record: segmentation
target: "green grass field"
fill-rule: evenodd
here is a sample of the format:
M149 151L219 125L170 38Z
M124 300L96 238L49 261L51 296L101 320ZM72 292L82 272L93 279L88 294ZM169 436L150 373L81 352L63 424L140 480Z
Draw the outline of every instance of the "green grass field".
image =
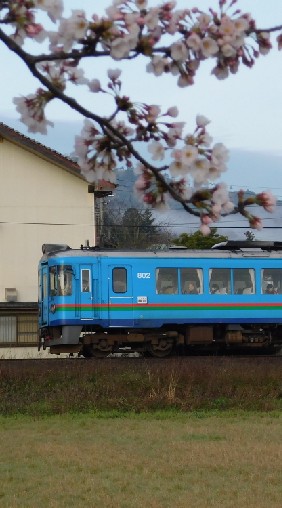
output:
M109 414L65 415L35 419L30 417L1 417L0 424L1 456L0 461L0 504L2 508L20 507L24 508L51 507L154 508L189 507L202 508L215 507L280 508L282 496L282 436L281 417L278 413L264 414L244 413L192 414L176 414L168 413L129 415L112 418Z
M144 360L128 360L92 361L82 360L23 362L1 361L0 369L0 508L44 508L79 507L110 508L239 508L281 508L282 493L282 372L280 359L196 357L155 362Z

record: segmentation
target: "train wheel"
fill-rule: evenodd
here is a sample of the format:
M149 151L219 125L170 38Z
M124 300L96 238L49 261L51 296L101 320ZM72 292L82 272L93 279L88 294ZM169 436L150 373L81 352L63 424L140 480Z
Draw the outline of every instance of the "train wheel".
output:
M104 358L108 356L112 351L113 349L112 345L109 345L106 340L100 340L98 343L93 345L93 356L96 358Z
M92 358L94 356L93 353L93 349L92 344L87 344L82 346L81 355L85 357L86 358Z
M164 338L160 338L157 344L151 344L153 343L148 344L147 350L149 354L153 357L160 358L162 358L170 356L173 350L174 346L174 344L170 341Z

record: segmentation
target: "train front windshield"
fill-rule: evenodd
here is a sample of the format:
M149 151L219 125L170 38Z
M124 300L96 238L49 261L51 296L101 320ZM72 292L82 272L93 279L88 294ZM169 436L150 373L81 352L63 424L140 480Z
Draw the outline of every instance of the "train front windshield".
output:
M50 292L51 296L70 296L72 293L72 267L69 265L63 265L59 266L54 266L50 267L50 273L49 271L50 281Z

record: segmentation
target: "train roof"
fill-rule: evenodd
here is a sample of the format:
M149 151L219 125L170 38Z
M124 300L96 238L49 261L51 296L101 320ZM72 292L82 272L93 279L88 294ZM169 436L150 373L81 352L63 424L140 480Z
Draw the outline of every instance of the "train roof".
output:
M74 249L64 244L42 244L42 250L43 254L42 261L49 259L51 257L61 258L82 257L98 257L121 258L126 258L130 257L137 258L141 257L150 258L230 258L260 258L264 257L271 258L282 258L282 242L242 241L229 241L223 242L214 246L210 249L189 249L179 246L172 246L165 250L152 250L104 249L97 247L86 247L82 246L78 249Z

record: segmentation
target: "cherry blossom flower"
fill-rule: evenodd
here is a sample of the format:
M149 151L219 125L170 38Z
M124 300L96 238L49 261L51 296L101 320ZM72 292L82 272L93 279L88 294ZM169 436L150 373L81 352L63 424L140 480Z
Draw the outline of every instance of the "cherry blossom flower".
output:
M159 76L163 73L165 69L168 64L168 59L158 55L155 56L154 55L150 62L147 66L147 68L146 66L147 72L152 72L155 76Z
M222 54L227 58L235 57L237 53L236 49L230 44L228 43L226 43L222 45L220 49L221 49Z
M214 55L219 52L219 47L215 40L210 37L205 37L201 42L201 51L203 55L207 58Z
M28 131L34 133L38 132L42 134L47 134L47 125L53 126L53 123L47 120L45 116L44 108L51 98L48 93L44 92L43 90L39 89L37 94L31 94L27 96L23 97L14 98L13 101L16 106L17 111L21 114L21 121L28 127Z
M47 12L50 18L53 22L61 18L63 11L63 1L61 0L34 0L35 4L35 7L37 7Z
M173 60L181 62L185 62L188 56L188 50L184 43L180 42L176 42L171 45L171 56Z
M144 23L147 27L148 29L153 30L157 27L159 19L160 8L153 8L145 15L144 19Z
M190 166L195 161L198 156L198 150L195 146L189 145L187 145L183 147L181 151L182 159L183 164Z
M136 7L140 9L141 10L146 9L147 7L148 1L146 0L135 0Z
M221 143L216 143L213 148L212 151L211 160L211 164L216 166L220 171L225 171L226 169L226 161L227 163L229 157L229 153L225 146Z
M184 165L182 161L183 160L179 160L175 159L169 166L169 170L172 177L177 178L181 176L181 177L187 174L188 169L187 165Z
M158 116L160 115L161 111L160 107L156 105L151 105L146 107L146 117L147 121L151 123L156 122Z
M217 186L215 191L213 192L212 199L215 204L217 204L221 205L225 203L229 200L229 197L227 188L226 184L224 184L222 183Z
M272 193L270 192L263 192L259 194L258 194L256 198L257 204L261 205L267 211L271 213L274 211L276 204L276 199Z
M202 43L201 38L197 34L193 32L187 39L186 41L189 48L196 52L200 50L201 48Z
M111 81L115 81L118 80L121 74L121 70L119 69L108 69L107 73L109 78Z
M99 80L98 79L94 79L90 81L88 81L88 86L91 92L96 93L100 92L102 90L101 88L101 84Z
M166 115L170 116L174 118L178 116L179 112L177 107L175 106L173 106L169 108L168 109L166 113Z
M250 218L249 216L249 221L250 227L254 228L252 229L262 230L263 228L262 220L259 217L255 216L251 216Z
M210 120L206 117L203 115L197 115L196 118L196 123L198 127L206 127L210 122Z
M156 141L152 141L148 146L148 150L152 155L152 159L155 160L163 160L164 158L164 153L165 153L163 145L159 142Z

